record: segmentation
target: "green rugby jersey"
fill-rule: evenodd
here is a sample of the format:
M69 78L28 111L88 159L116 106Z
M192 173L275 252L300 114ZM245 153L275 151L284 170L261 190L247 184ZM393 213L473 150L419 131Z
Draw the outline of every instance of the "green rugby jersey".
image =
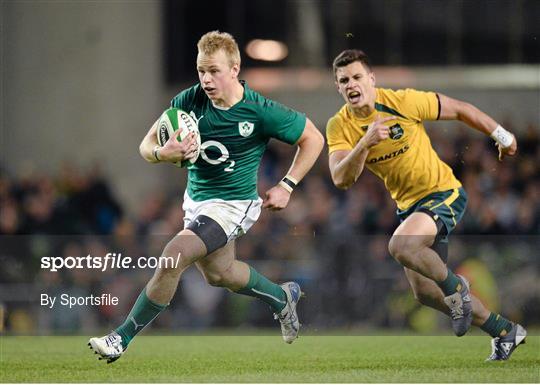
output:
M186 111L197 120L201 138L201 153L195 164L189 167L187 190L189 196L195 201L202 201L210 199L237 200L258 200L257 183L257 174L263 153L270 138L275 138L289 144L296 143L304 130L306 119L305 115L266 98L249 88L246 82L241 81L244 88L243 99L232 107L225 109L214 106L199 84L183 91L171 100L171 106Z

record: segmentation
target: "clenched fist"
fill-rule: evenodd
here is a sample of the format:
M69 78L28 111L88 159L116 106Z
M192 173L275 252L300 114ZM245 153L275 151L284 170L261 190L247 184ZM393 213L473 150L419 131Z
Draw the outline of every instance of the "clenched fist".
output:
M389 121L396 119L395 115L383 118L377 116L376 120L369 125L367 130L364 136L361 141L364 147L368 149L376 145L389 137L390 131L389 127L384 124Z

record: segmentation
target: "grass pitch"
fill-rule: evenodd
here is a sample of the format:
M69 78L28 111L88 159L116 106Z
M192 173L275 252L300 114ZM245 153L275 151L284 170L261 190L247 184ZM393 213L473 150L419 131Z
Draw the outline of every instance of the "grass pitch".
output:
M540 382L540 336L528 336L526 345L519 346L509 362L484 363L491 350L488 337L469 336L461 338L446 336L303 336L291 345L287 345L277 336L140 336L133 342L125 355L111 365L99 360L86 345L88 337L0 337L0 382L214 382L313 382L317 383L334 382L348 383L365 382L504 382Z

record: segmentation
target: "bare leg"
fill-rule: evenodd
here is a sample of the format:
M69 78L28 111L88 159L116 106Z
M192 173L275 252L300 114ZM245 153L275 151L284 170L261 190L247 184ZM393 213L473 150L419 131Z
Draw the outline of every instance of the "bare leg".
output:
M301 295L300 286L294 282L288 282L282 285L278 285L259 273L244 262L236 260L234 242L230 242L227 246L205 257L198 260L195 264L209 284L226 288L236 293L256 298L268 304L281 324L282 336L286 343L291 343L297 338L300 327L296 307Z
M210 285L215 286L224 287L232 291L236 291L246 286L250 277L250 270L249 265L241 261L236 260L235 253L235 241L231 241L227 245L207 256L198 260L195 264L206 280Z
M389 250L391 255L400 263L405 267L437 282L443 281L447 275L447 268L445 264L435 252L429 248L434 242L437 232L437 228L432 218L425 213L415 212L406 219L395 231L389 243Z
M435 251L429 248L435 240L437 233L437 227L434 220L427 214L422 212L414 212L396 229L389 243L389 250L393 257L405 267L430 280L444 292L444 302L449 309L454 333L458 336L463 336L469 329L473 320L473 306L467 283L464 278L456 276L446 265ZM426 298L423 298L423 290L417 290L416 294L431 307L442 309L438 302L439 296L432 297L426 288Z
M153 276L148 283L146 287L146 294L150 300L158 304L168 304L171 300L176 292L179 280L183 271L198 259L206 254L206 247L200 238L194 234L191 230L183 230L178 234L165 246L161 257L171 257L175 259L180 254L180 262L177 268L157 268Z

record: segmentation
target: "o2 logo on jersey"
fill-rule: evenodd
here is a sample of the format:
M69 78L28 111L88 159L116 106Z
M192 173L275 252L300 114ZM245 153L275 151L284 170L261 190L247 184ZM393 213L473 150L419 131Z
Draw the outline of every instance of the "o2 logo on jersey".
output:
M398 124L395 124L389 128L390 132L390 138L394 140L398 140L399 139L403 136L404 132L403 128Z
M208 163L214 165L218 165L225 162L229 162L228 166L224 168L224 172L230 172L234 171L235 161L233 160L229 160L229 152L227 148L223 144L219 142L214 140L210 140L205 142L201 144L200 152L200 156ZM210 148L215 148L219 151L220 155L217 159L211 159L205 151Z

